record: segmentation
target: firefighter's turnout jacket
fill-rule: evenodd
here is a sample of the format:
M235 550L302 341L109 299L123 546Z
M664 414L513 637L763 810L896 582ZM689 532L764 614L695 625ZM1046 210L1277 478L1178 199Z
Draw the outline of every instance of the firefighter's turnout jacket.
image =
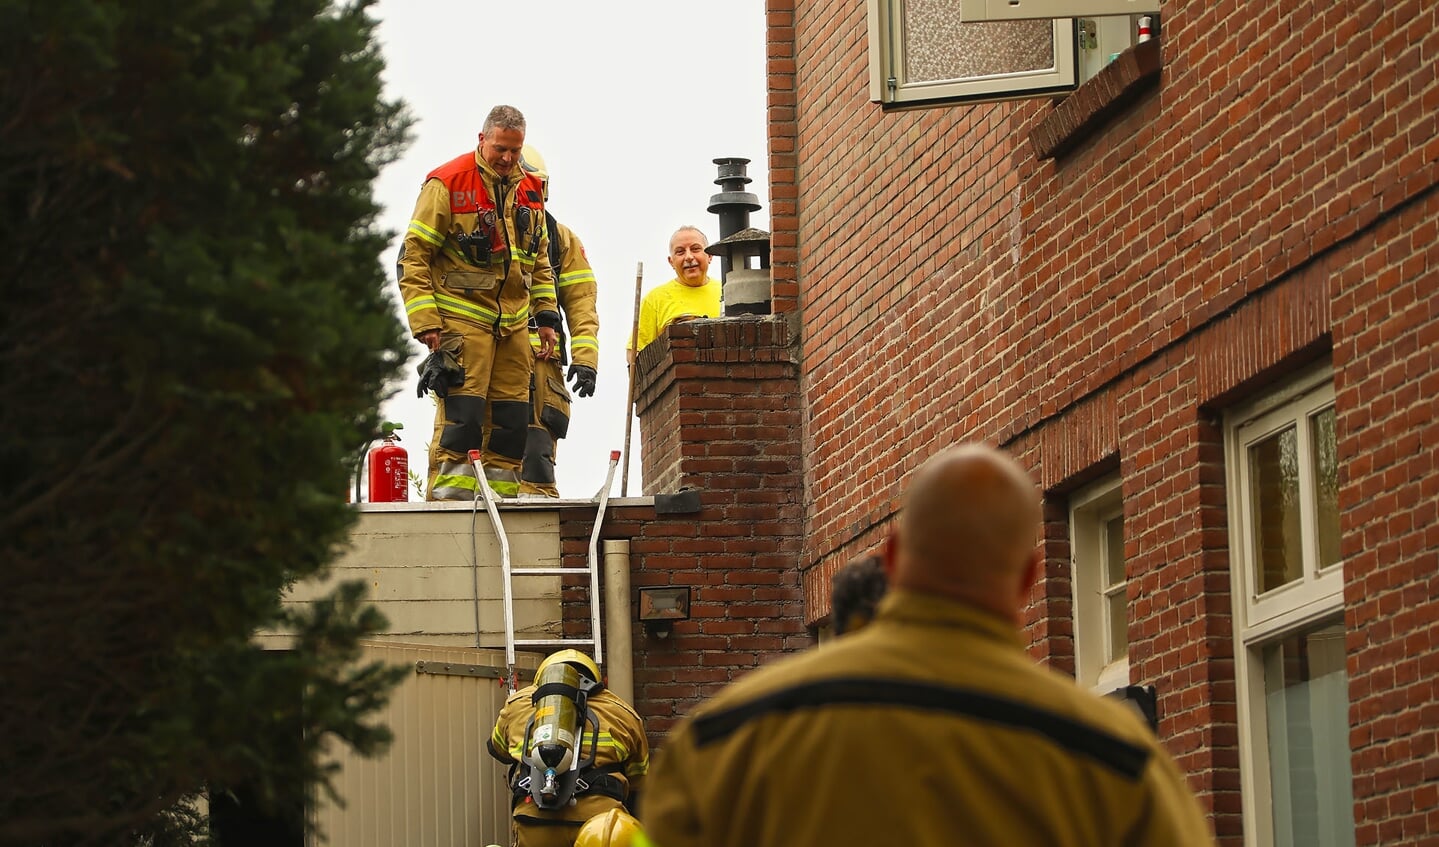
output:
M948 599L896 590L885 597L874 622L826 647L758 669L695 710L670 733L655 762L642 807L645 829L657 847L823 844L970 845L1169 845L1212 845L1209 828L1181 773L1141 719L1122 703L1084 691L1071 679L1040 667L1026 654L1012 622Z
M473 499L476 489L474 471L467 458L469 449L482 449L486 474L497 494L516 495L529 417L529 389L532 360L527 330L531 315L556 311L555 281L547 257L548 241L544 219L543 182L519 169L507 177L499 176L477 151L462 155L432 171L423 184L399 259L399 286L413 335L437 329L448 342L460 345L459 362L465 373L464 383L438 402L435 430L431 444L429 492L431 499ZM487 444L481 434L492 425Z
M573 231L550 216L550 253L557 282L558 302L563 312L569 346L569 362L598 369L598 345L597 282L580 239ZM572 399L566 384L564 350L558 345L549 360L536 360L533 378L532 415L522 471L522 490L557 497L555 470L557 440L565 437L569 428ZM539 343L538 333L531 331L531 345L538 353Z
M649 748L641 718L630 705L606 688L588 697L587 706L595 713L599 724L598 747L594 752L595 764L592 770L580 775L592 789L577 794L575 804L556 810L540 810L525 793L516 790L513 810L514 844L518 847L571 847L584 820L613 808L624 808L640 788L649 767ZM531 701L536 687L529 685L509 696L499 714L487 747L493 757L511 767L511 784L527 770L520 763L524 750L526 730L536 709ZM589 759L591 752L590 731L587 726L577 760Z

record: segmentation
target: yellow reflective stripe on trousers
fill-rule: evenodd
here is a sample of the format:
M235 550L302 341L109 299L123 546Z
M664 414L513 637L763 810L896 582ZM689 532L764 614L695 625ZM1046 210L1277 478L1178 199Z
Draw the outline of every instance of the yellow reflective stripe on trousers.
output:
M497 316L495 311L448 294L436 293L435 296L441 312L459 317L464 317L487 324L493 324ZM528 304L518 313L498 313L502 325L508 327L523 323L528 323L529 309Z
M504 468L484 467L484 471L490 487L495 493L502 497L518 497L520 483L518 471Z
M409 231L415 234L424 240L436 246L442 245L446 238L436 230L421 221L417 219L412 219L409 225Z
M592 270L581 270L560 274L558 281L558 286L562 288L577 284L583 282L595 282L596 278Z
M478 492L477 481L473 465L466 463L441 461L431 493L435 499L473 500ZM490 487L497 495L504 497L518 497L520 483L518 471L512 469L485 467L484 472Z
M472 475L454 474L448 474L441 472L436 475L431 491L431 496L437 500L474 500L478 491L476 478Z

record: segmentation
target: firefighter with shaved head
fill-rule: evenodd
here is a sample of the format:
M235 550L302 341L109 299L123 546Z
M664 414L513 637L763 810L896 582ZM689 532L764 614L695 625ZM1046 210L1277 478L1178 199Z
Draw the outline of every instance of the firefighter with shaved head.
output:
M1127 706L1080 688L1074 679L1041 667L1027 654L1021 634L1030 592L1043 566L1040 493L1027 471L992 447L968 443L941 451L910 476L895 532L884 546L890 583L873 621L827 646L753 671L690 713L664 740L651 775L640 820L657 847L741 847L808 844L890 844L917 847L1044 845L1048 846L1207 847L1214 842L1208 825L1180 770L1145 723Z

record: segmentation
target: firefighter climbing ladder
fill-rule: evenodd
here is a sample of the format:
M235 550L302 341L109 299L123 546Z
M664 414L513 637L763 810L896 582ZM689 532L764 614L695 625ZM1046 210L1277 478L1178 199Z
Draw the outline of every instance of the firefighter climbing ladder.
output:
M564 647L589 646L596 664L603 665L598 576L599 572L598 541L616 468L621 455L620 451L611 451L605 483L594 499L597 509L588 546L587 565L584 571L571 567L536 567L514 568L511 562L509 542L501 519L495 495L487 483L478 451L471 450L469 456L477 477L477 499L482 499L498 540L501 554L506 661L506 680L512 689L516 688L515 663L517 647ZM590 613L590 637L516 639L514 627L514 577L573 576L586 573L589 580L587 593Z

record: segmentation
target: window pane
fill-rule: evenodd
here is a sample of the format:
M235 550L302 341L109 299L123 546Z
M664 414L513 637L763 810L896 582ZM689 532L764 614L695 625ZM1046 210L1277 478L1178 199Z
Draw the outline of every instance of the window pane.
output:
M1264 649L1265 692L1274 822L1275 844L1335 847L1354 844L1352 784L1348 740L1348 708L1343 625L1336 624L1294 635Z
M960 23L960 5L950 0L903 0L905 83L926 82L977 78L1049 69L1055 66L1054 28L1050 20Z
M1121 514L1105 522L1105 551L1106 559L1107 587L1125 582L1124 540L1123 535L1123 518Z
M1337 494L1337 444L1335 430L1335 410L1331 407L1312 417L1311 437L1314 452L1315 506L1315 516L1318 539L1318 565L1320 569L1339 563L1339 524Z
M1106 594L1106 612L1108 619L1108 652L1106 663L1123 658L1127 655L1127 593L1125 589L1125 574L1123 518L1121 513L1109 519L1103 523Z
M1253 514L1255 584L1261 594L1300 578L1302 574L1302 562L1297 431L1291 426L1250 447L1250 492Z
M1126 591L1121 588L1107 596L1107 606L1109 621L1109 649L1106 664L1125 657L1127 653L1127 598Z

